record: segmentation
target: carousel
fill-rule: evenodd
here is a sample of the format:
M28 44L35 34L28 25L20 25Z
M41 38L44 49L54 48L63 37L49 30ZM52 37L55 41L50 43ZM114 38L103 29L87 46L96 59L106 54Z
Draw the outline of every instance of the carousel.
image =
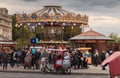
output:
M30 14L25 13L21 14L17 14L16 17L16 22L17 20L16 24L17 28L18 26L20 27L25 26L30 28L30 30L32 30L36 31L36 29L39 29L39 35L38 33L36 34L35 32L35 37L37 37L39 42L37 43L40 44L49 44L47 45L56 44L68 44L68 42L69 38L70 38L75 35L81 33L81 29L85 27L88 27L88 16L86 15L77 14L70 12L67 11L61 8L63 7L60 6L44 6L44 8ZM76 28L79 33L74 34L73 31ZM70 32L72 33L67 33Z

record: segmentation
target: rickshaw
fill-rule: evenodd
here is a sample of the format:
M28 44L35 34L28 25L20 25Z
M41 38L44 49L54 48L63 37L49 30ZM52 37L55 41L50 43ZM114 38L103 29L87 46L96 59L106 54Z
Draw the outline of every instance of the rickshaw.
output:
M44 67L42 67L41 72L46 73L51 72L58 73L62 73L60 74L66 73L70 74L71 72L71 65L70 56L68 52L67 51L67 50L53 49L49 49L55 51L56 51L57 55L55 56L57 56L54 62L54 69L50 69L47 65L47 60L46 58L46 63Z
M71 64L70 55L67 50L59 50L57 51L61 53L60 56L62 57L57 56L60 57L56 59L55 66L56 72L61 73L66 73L70 74L71 72Z

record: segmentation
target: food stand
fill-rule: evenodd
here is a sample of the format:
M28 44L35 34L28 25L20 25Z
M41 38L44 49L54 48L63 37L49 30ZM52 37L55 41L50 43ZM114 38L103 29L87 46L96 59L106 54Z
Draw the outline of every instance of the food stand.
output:
M89 51L90 50L92 49L89 47L82 47L77 49L80 50L82 53L84 58L85 56L86 59L88 64L91 64L92 63L91 59L91 55Z

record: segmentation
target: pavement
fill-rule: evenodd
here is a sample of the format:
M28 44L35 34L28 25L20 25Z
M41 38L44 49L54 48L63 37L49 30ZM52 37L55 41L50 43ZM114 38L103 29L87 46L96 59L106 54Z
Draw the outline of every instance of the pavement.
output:
M107 65L106 70L102 70L102 68L100 66L96 67L92 65L91 66L90 64L88 69L72 69L71 72L73 74L78 75L76 74L81 75L109 75L109 68ZM24 69L24 67L23 66L17 67L18 66L12 67L11 68L9 64L7 70L3 70L1 65L0 68L0 72L4 72L15 73L41 73L40 68L39 70L33 69L35 70L31 69Z

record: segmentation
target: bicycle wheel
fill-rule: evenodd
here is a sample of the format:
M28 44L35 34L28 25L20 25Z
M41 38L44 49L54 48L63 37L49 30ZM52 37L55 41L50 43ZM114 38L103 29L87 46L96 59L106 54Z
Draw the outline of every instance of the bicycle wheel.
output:
M47 71L46 67L42 67L44 68L41 68L41 72L43 73L47 73Z
M65 68L65 73L67 74L71 74L71 68L67 68L66 70Z

